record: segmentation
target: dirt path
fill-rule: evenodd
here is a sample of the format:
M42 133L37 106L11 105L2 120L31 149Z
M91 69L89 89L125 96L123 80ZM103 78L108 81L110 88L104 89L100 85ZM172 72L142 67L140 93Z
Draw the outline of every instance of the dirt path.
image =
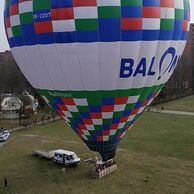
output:
M177 115L190 116L194 116L194 112L179 111L167 110L152 109L149 110L152 112L160 113L169 114Z

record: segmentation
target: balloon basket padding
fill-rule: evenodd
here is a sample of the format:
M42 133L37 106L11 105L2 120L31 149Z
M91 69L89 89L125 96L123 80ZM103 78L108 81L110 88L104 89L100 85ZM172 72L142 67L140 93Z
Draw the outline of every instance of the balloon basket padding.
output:
M111 160L107 162L101 162L101 163L100 165L97 161L94 167L92 169L92 177L98 179L100 179L116 171L117 169L117 164L113 161L115 160Z

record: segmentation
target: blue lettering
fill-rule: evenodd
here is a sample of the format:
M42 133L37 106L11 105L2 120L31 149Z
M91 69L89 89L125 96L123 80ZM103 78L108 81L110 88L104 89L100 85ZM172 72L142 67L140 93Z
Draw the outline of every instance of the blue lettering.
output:
M121 65L120 74L120 78L128 78L132 76L133 72L134 60L132 59L121 59Z
M176 56L172 63L171 64L171 65L168 71L169 73L176 68L177 63L178 65L178 60L180 59L180 55L179 57L177 56Z
M169 47L163 55L160 61L159 68L159 74L162 75L160 74L165 74L168 70L172 63L174 59L176 52L175 48L171 47L170 48ZM172 59L169 65L163 73L161 72L162 70L163 65L164 61L169 54L172 55Z
M155 60L155 57L153 57L151 63L148 73L148 75L152 76L156 74L156 72L152 70Z
M146 76L146 58L142 58L138 65L136 70L135 71L134 76L133 74L134 77L138 75L136 74L142 74L143 77Z
M120 76L120 78L129 78L133 76L134 77L138 76L138 75L143 77L148 76L152 76L156 75L155 65L156 61L156 57L154 55L152 58L145 58L147 57L141 58L141 59L138 64L137 67L133 59L129 58L130 59L124 58L126 59L121 59ZM169 47L164 53L161 58L159 62L159 64L156 64L158 68L159 65L159 78L157 79L160 79L162 75L166 74L164 73L169 73L173 71L177 65L178 61L180 58L180 56L176 54L176 49L172 47ZM147 64L148 59L150 62L150 59L151 59L151 63L149 64ZM169 61L169 64L166 62ZM136 70L135 68L136 66Z

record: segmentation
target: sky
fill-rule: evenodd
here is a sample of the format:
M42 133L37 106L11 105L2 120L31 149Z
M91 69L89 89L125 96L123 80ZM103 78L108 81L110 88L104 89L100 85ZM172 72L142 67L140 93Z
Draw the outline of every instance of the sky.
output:
M0 0L0 52L4 51L5 50L9 50L9 48L6 38L4 28L3 16L4 0ZM194 23L194 0L190 0L191 8L191 22Z

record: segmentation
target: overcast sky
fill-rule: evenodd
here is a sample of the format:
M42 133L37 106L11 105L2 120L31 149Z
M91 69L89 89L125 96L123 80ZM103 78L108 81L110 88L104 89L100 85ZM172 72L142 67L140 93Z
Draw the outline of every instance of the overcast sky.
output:
M3 14L4 0L0 0L0 52L5 50L8 49L9 49L5 35L4 29ZM191 6L191 21L194 22L194 0L190 0Z

